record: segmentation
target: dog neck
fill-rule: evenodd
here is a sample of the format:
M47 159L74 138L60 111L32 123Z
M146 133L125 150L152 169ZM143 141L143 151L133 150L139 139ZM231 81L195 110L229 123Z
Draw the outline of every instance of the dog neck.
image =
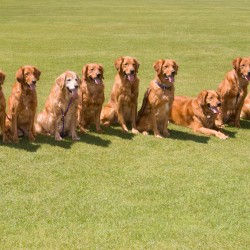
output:
M171 90L171 89L173 86L173 84L172 84L169 86L164 83L162 83L157 80L155 80L155 83L163 90Z

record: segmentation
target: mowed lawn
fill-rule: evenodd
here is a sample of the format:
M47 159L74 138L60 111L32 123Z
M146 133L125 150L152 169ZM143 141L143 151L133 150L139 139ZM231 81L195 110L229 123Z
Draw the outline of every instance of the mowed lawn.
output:
M170 124L170 138L160 139L149 136L126 134L122 132L119 126L104 128L105 133L99 136L94 129L88 134L80 135L81 141L74 143L68 138L61 142L55 142L53 138L41 136L32 144L26 139L22 139L19 144L0 144L0 249L250 249L250 121L241 121L242 128L225 127L230 139L226 140L195 134L190 130ZM75 71L81 76L82 65L91 62L103 63L105 71L105 96L108 101L115 74L114 62L119 56L128 55L136 57L140 63L139 77L140 81L139 107L142 102L143 94L154 75L153 63L160 58L175 59L179 65L179 71L175 81L176 95L196 96L203 89L215 89L228 71L232 69L232 60L239 56L250 57L250 6L247 0L238 1L156 0L100 1L81 0L69 1L20 1L0 0L0 68L8 75L3 88L7 99L18 68L22 65L30 64L38 67L42 74L37 86L38 100L38 113L42 109L54 80L67 69Z

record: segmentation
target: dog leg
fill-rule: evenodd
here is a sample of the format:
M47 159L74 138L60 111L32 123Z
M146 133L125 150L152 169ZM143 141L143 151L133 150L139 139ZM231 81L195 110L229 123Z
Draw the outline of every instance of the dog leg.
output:
M196 129L193 131L202 133L206 135L213 135L221 139L225 139L229 138L228 136L219 131L213 130L214 129L210 129L203 127L201 127Z
M157 125L156 114L155 110L152 106L151 113L151 119L153 134L154 132L155 137L159 138L163 138L159 132Z
M137 109L136 105L133 105L131 109L131 113L132 129L132 133L135 134L139 134L139 132L136 127L136 123Z

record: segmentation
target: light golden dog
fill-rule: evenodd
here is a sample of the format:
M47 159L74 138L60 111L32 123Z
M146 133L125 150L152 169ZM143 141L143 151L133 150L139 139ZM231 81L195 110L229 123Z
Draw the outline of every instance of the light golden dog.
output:
M137 134L139 133L136 127L137 103L138 95L139 79L137 76L139 65L138 61L134 58L130 57L119 57L115 62L115 67L118 72L116 76L114 85L112 89L110 101L106 104L102 110L101 115L101 122L107 126L113 123L119 122L121 125L123 131L128 132L128 129L126 123L131 121L132 129L132 133Z
M2 90L2 87L4 83L5 78L5 74L0 70L0 126L3 138L3 142L8 142L9 140L6 133L5 128L6 111L6 102L4 94Z
M240 115L244 100L247 94L247 87L250 80L250 58L243 58L239 57L233 60L233 70L227 73L225 79L219 84L218 91L221 96L222 106L222 112L218 120L218 126L222 123L229 123L239 128L240 126Z
M247 97L246 97L242 108L240 117L243 119L245 119L250 120L250 94L248 94Z
M177 63L173 60L164 60L160 59L154 63L154 68L156 72L156 76L150 83L150 85L144 96L142 107L138 113L137 122L137 126L138 130L144 134L147 134L148 131L153 131L154 135L160 138L165 137L169 135L168 128L167 130L168 125L170 112L174 98L174 89L175 76L177 75L178 67Z
M87 64L83 67L82 72L82 79L79 90L79 97L77 115L77 120L79 128L82 132L86 132L89 124L94 123L96 127L97 132L100 133L102 132L100 125L100 116L104 99L103 69L102 65L98 64L90 63L92 64Z
M220 129L215 125L215 120L220 112L221 102L219 94L215 91L211 90L205 90L200 92L197 98L190 98L182 96L176 96L173 103L171 114L171 121L176 124L192 128L194 132L202 133L208 135L213 135L221 139L225 139L229 137L218 130Z
M9 106L8 119L6 119L6 124L11 132L11 137L13 142L19 142L18 135L18 130L22 132L24 135L28 135L29 140L32 142L35 140L34 122L36 111L37 105L37 101L36 84L39 79L41 72L36 67L28 65L29 66L24 66L20 67L16 73L16 78L17 82L13 85L12 89L11 94L8 101Z
M73 140L80 140L76 133L76 113L78 101L78 87L80 83L79 76L78 78L77 74L71 71L66 71L57 78L54 84L46 101L45 106L42 112L37 115L37 121L35 125L36 131L38 133L46 134L55 136L55 140L61 141L63 137L67 135L71 136Z

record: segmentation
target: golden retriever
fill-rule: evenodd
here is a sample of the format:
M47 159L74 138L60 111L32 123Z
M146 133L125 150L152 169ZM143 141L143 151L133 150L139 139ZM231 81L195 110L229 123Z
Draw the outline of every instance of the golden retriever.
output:
M23 135L28 135L29 140L32 142L35 140L34 122L37 106L37 101L36 84L39 79L41 72L37 68L33 66L28 65L20 67L16 73L16 83L13 85L10 97L9 96L8 105L9 107L8 116L6 120L6 124L8 124L8 129L11 133L11 137L13 142L17 143L19 142L18 135L18 130L22 131Z
M144 96L142 107L138 113L137 122L137 129L141 132L146 135L148 131L153 131L154 135L160 138L165 137L169 135L168 128L167 130L169 119L169 113L171 109L174 98L174 89L175 76L177 75L178 67L176 61L172 60L165 60L161 59L156 61L153 66L156 72L156 76L150 83L149 87Z
M92 64L87 64L83 67L82 72L82 80L79 89L79 97L77 115L77 120L79 128L83 132L87 132L88 124L94 123L96 127L96 132L101 133L102 131L100 125L100 116L104 99L103 68L101 64L90 63Z
M218 91L221 96L222 108L222 112L218 120L218 124L229 123L239 128L240 128L240 115L244 100L247 94L247 90L248 84L250 80L250 58L244 58L238 57L232 61L234 70L228 72L224 80L219 84Z
M137 104L138 96L139 79L137 76L139 65L138 61L134 58L130 57L119 57L115 62L115 68L117 69L117 73L115 77L115 82L111 92L111 96L110 101L106 104L102 110L101 115L101 122L107 126L113 123L119 122L121 125L123 131L128 132L128 129L126 123L131 121L132 129L132 133L137 134L139 133L136 127Z
M229 137L218 130L220 129L215 125L215 121L220 111L221 104L220 95L216 91L212 90L205 90L200 92L197 98L190 98L183 96L176 96L173 103L171 114L171 121L176 124L192 128L194 132L202 133L208 135L213 135L221 139L225 139Z
M35 125L36 131L38 133L46 134L55 136L55 140L61 141L63 137L67 135L71 136L73 140L80 140L76 133L76 113L78 101L78 87L80 83L78 75L74 72L70 71L67 71L62 74L56 79L54 84L46 101L45 106L42 112L37 115L37 121Z
M8 142L9 140L6 133L5 128L6 111L6 102L4 94L2 90L2 87L4 83L5 78L5 74L0 70L0 126L2 133L3 138L3 142Z
M248 94L247 97L246 97L242 108L240 117L243 119L245 119L250 120L250 94Z

